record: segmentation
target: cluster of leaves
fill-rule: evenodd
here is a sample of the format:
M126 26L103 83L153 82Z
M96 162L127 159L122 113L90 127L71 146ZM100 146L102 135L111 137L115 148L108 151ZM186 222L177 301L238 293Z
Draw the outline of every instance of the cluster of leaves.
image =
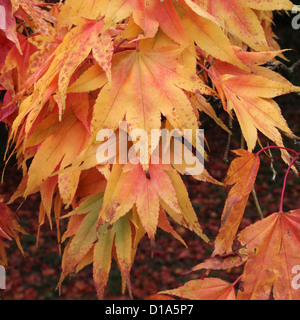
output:
M273 288L274 298L297 299L300 295L291 286L291 268L299 263L299 209L288 213L278 212L250 226L237 235L238 229L259 168L259 153L251 153L259 141L258 132L274 142L281 151L283 160L290 165L292 158L283 144L282 134L295 139L273 97L300 90L280 75L262 66L267 62L283 54L274 39L271 28L272 10L292 10L293 4L287 0L268 1L242 0L119 0L67 1L49 5L37 0L0 0L0 39L2 48L0 58L0 89L5 93L0 111L0 120L9 126L9 149L16 157L24 178L10 201L39 192L41 199L38 221L41 227L47 218L52 228L52 217L56 220L58 244L68 241L64 248L60 285L66 276L92 263L94 281L99 298L103 297L113 257L116 261L122 276L122 289L131 295L130 272L140 240L147 234L153 245L157 228L167 231L185 245L184 241L172 226L173 222L183 226L209 242L198 220L181 177L189 167L186 163L156 164L100 164L95 154L102 142L96 141L99 129L109 129L115 132L119 144L124 143L118 127L120 121L126 120L128 136L133 129L143 129L150 135L152 129L177 129L183 133L185 129L198 129L203 115L211 117L221 128L230 133L209 102L209 97L220 99L225 112L238 121L248 149L235 151L238 157L231 163L224 183L217 181L206 170L193 178L222 186L232 186L225 204L219 233L215 240L213 256L193 269L228 269L245 263L241 286L237 295L239 299L268 299ZM182 288L165 292L170 294L193 299L236 298L234 286L220 279L208 278L189 282ZM64 235L60 235L59 222L61 218L68 219L68 227ZM138 149L138 143L130 136L128 148L133 145ZM67 215L61 216L62 208L71 208ZM239 248L232 248L236 235L239 242ZM161 148L161 141L157 141L157 148ZM296 152L293 161L300 157Z

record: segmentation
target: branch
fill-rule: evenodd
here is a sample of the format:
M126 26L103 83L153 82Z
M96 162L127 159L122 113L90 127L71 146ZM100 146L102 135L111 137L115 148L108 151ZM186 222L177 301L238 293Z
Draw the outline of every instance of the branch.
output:
M278 73L284 77L288 80L293 83L300 83L300 58L298 61L294 63L291 67L286 66L285 64L279 61L273 62L275 61L270 61L265 64L265 66L273 71Z

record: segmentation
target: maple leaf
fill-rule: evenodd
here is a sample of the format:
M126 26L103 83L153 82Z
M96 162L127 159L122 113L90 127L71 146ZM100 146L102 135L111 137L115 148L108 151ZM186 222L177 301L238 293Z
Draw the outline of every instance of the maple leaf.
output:
M109 250L111 250L121 272L122 278L122 292L124 293L126 284L130 295L132 297L130 278L129 273L132 266L137 249L138 244L146 232L143 227L136 209L135 207L131 212L121 218L113 224L111 229L107 230L105 225L101 226L98 230L98 241L94 248L94 257L93 274L98 296L100 299L103 298L104 291L107 281L111 263ZM165 214L161 210L159 218L158 225L162 230L169 232L176 237L179 241L184 242L172 228L166 220Z
M243 69L244 67L240 60L236 56L229 40L224 33L216 19L196 3L190 0L182 0L178 2L181 4L176 7L180 14L182 23L191 41L195 42L200 48L209 54L220 60L225 61L242 68Z
M106 286L111 265L112 255L117 262L122 276L122 291L124 292L126 284L131 296L130 272L134 259L138 244L145 232L138 215L135 209L120 218L109 228L105 224L97 228L97 219L102 203L102 194L96 194L84 200L72 211L62 218L70 217L68 228L62 239L71 238L65 250L63 258L63 268L59 286L67 275L77 266L76 273L87 264L93 263L93 275L95 284L99 298L103 298L104 291ZM159 227L173 235L185 245L184 241L181 238L173 229L167 220L164 212L160 210L158 222Z
M117 129L119 122L125 117L130 131L137 129L144 129L150 138L152 128L158 129L161 127L161 113L168 119L172 126L182 131L185 128L198 129L197 119L190 103L183 90L194 92L197 91L208 94L214 94L213 90L206 86L195 74L194 70L182 62L182 53L183 49L177 46L169 46L151 50L130 50L115 54L112 61L112 81L110 87L101 70L93 67L88 70L69 88L69 92L79 92L103 86L95 102L91 130L93 134L104 128Z
M269 299L272 289L272 294L275 299L284 300L291 299L296 300L300 300L300 294L299 290L294 289L292 285L293 275L292 270L295 265L299 265L300 248L299 243L299 234L300 210L298 209L285 213L274 213L260 221L257 222L246 228L239 233L238 239L245 248L241 249L242 253L247 255L247 261L245 265L242 280L242 288L238 293L238 299L242 299L249 300L249 299L260 300Z
M218 255L231 252L231 247L243 215L250 193L253 189L260 163L259 156L242 149L234 150L234 153L240 156L232 161L228 170L226 179L224 181L227 186L233 185L226 200L221 219L221 226L217 237L215 240L215 249L213 255Z
M159 212L160 206L167 211L172 218L178 223L186 227L195 232L206 241L208 240L198 223L196 215L192 207L183 183L179 176L176 175L175 170L168 165L155 165L150 164L148 169L149 179L146 175L141 164L133 165L129 163L125 166L114 164L111 175L109 178L106 191L104 195L104 200L103 205L99 214L99 224L114 223L136 205L137 213L145 230L153 242L159 219Z
M45 94L52 84L56 86L52 88L53 91L58 90L56 97L55 97L59 107L59 117L61 118L66 106L65 103L67 88L72 76L76 69L88 56L92 49L94 58L105 71L109 80L110 78L110 62L113 51L113 46L111 41L111 37L108 31L101 32L104 25L102 21L98 21L80 19L77 26L72 29L65 37L62 42L44 64L36 73L33 78L40 77L35 86L35 90L30 99L34 101L34 106L27 101L28 105L21 106L24 113L18 117L24 118L24 114L31 113L30 119L27 130L29 131L30 126L35 120L44 105L47 101Z
M293 135L281 113L280 109L276 103L272 98L284 94L292 92L299 91L299 87L294 86L284 78L272 71L265 68L252 66L252 73L240 69L225 62L215 61L214 65L210 68L211 72L209 75L216 86L222 100L224 108L230 115L233 109L238 120L249 151L253 150L257 141L257 129L279 146L283 146L282 138L279 130L293 137ZM260 55L256 53L248 53L243 59L247 57L253 61L252 54L257 58ZM267 55L262 52L260 60L264 61ZM242 52L238 57L243 56Z
M81 62L87 57L91 50L93 50L93 56L106 73L110 80L110 62L113 49L110 36L108 32L100 33L104 25L101 21L97 22L88 20L84 23L76 27L69 33L67 35L55 53L56 56L44 77L46 78L50 75L54 76L55 74L59 73L58 86L62 104L64 104L65 96L68 84L72 75ZM68 49L72 43L72 50ZM43 82L42 78L41 82Z
M269 48L263 28L254 10L290 10L294 7L293 3L288 0L279 0L275 1L265 0L261 1L251 0L247 0L242 2L238 0L195 0L199 2L207 12L214 16L224 29L230 32L252 48L257 51L267 51Z
M183 298L183 299L198 300L236 300L234 285L217 278L204 278L206 279L192 280L188 281L181 287L175 289L162 291L158 294L167 294Z
M46 119L40 125L32 136L28 140L26 144L27 148L39 146L28 171L28 177L27 186L23 196L26 197L45 181L49 177L54 173L58 166L61 169L71 164L72 162L84 148L85 145L89 136L81 121L79 121L71 110L69 109L63 122L59 122L56 115ZM60 192L67 205L70 204L74 196L77 187L80 171L75 172L61 173L58 178ZM46 163L44 170L40 170L40 163Z

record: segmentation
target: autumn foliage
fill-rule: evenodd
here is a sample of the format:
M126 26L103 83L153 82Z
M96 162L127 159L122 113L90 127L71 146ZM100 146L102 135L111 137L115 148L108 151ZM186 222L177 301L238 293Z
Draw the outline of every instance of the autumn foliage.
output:
M264 65L278 57L285 58L284 51L279 48L271 27L274 10L292 10L293 4L288 0L99 0L89 1L69 0L48 4L38 0L0 0L0 87L4 99L0 107L0 120L8 125L9 135L5 161L11 156L16 157L23 179L8 204L0 203L0 264L7 264L5 249L8 240L15 239L22 251L19 235L24 232L8 205L21 197L25 199L33 193L40 193L41 198L38 221L40 227L48 220L50 227L56 222L58 246L63 249L62 271L58 289L67 276L92 263L94 281L98 297L103 299L113 258L116 262L122 276L122 290L132 296L130 273L140 241L146 235L153 246L158 228L172 235L185 246L184 240L175 230L174 225L181 225L212 245L213 251L210 259L200 262L192 271L205 269L204 278L189 281L182 287L161 292L148 299L171 299L167 295L190 299L270 299L300 299L300 291L292 286L294 266L300 265L300 209L284 213L282 205L287 174L292 171L296 172L299 153L284 146L283 137L299 139L290 129L274 98L300 89ZM224 181L217 181L205 168L201 174L194 175L195 180L208 182L229 191L221 217L219 233L215 239L211 239L205 234L188 195L182 176L190 166L185 162L178 164L172 156L169 163L99 163L95 155L102 142L96 137L100 129L113 130L119 144L123 144L118 122L127 120L128 148L138 143L130 138L130 131L142 128L149 136L152 129L178 129L183 135L184 129L201 129L203 119L210 116L224 133L231 135L230 128L218 117L216 107L211 101L219 101L222 109L239 125L246 147L234 151L235 158L231 163ZM240 224L260 167L260 158L271 148L280 150L282 159L286 164L287 170L280 209L239 232ZM243 274L233 283L209 276L209 270L227 270L244 264ZM68 219L67 230L61 235L59 225L62 219ZM207 159L210 150L207 144L203 157ZM154 147L162 148L160 139ZM191 139L194 150L199 146ZM147 144L149 158L152 150Z

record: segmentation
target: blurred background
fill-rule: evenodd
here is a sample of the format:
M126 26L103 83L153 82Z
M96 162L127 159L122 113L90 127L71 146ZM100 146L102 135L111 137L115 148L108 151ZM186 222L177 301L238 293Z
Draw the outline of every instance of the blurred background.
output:
M33 194L23 203L20 198L10 207L17 212L21 224L28 234L21 237L21 242L25 252L25 258L20 252L12 241L7 252L9 265L7 269L6 290L0 290L0 299L9 300L44 299L97 299L92 278L92 267L88 267L64 281L60 297L55 289L59 279L61 259L56 240L56 229L50 230L49 225L42 226L40 235L39 246L36 247L37 220L39 205L39 194ZM158 231L152 259L149 239L145 237L140 243L131 274L134 299L144 299L149 295L165 289L171 289L179 286L190 279L196 279L202 276L201 272L186 274L191 268L209 257L212 252L213 248L205 243L195 235L181 227L174 226L177 232L181 235L188 245L188 249L168 234ZM213 240L217 234L224 203L227 195L227 190L207 183L201 183L189 177L184 177L192 203L206 234ZM286 167L276 152L273 152L277 174L276 180L272 181L273 174L268 160L265 156L261 156L262 162L255 187L264 216L277 211L279 207L281 190ZM210 158L205 167L213 177L222 181L225 177L229 164L223 161L227 137L226 133L216 126L213 121L207 120L205 128L205 133L210 149ZM284 63L289 67L300 59L300 29L294 30L291 25L293 14L275 13L274 32L279 38L280 47L294 49L286 53L286 57L291 61ZM293 132L300 137L300 97L296 94L288 94L277 99L283 114ZM11 159L5 172L4 183L0 184L0 195L5 200L9 199L21 180L21 173L17 171L14 159ZM300 188L299 179L291 172L287 184L284 205L285 210L300 208ZM121 283L120 273L113 263L105 297L107 299L129 299L128 295L122 296L120 291ZM251 196L240 228L245 227L259 219ZM2 160L6 145L7 133L5 125L0 123L0 150L1 156L0 175L5 165ZM211 275L216 275L227 281L234 281L242 271L242 267L233 269L230 273L224 272L212 272ZM235 122L233 130L234 134L231 145L231 149L236 149L240 147L240 134L238 126ZM300 152L300 146L292 141L286 141L286 145ZM300 71L292 80L296 84L300 84ZM226 124L228 120L227 115L221 112L220 116ZM63 220L60 228L63 233L66 227ZM233 160L233 155L229 153L229 161ZM296 5L300 2L293 1Z

